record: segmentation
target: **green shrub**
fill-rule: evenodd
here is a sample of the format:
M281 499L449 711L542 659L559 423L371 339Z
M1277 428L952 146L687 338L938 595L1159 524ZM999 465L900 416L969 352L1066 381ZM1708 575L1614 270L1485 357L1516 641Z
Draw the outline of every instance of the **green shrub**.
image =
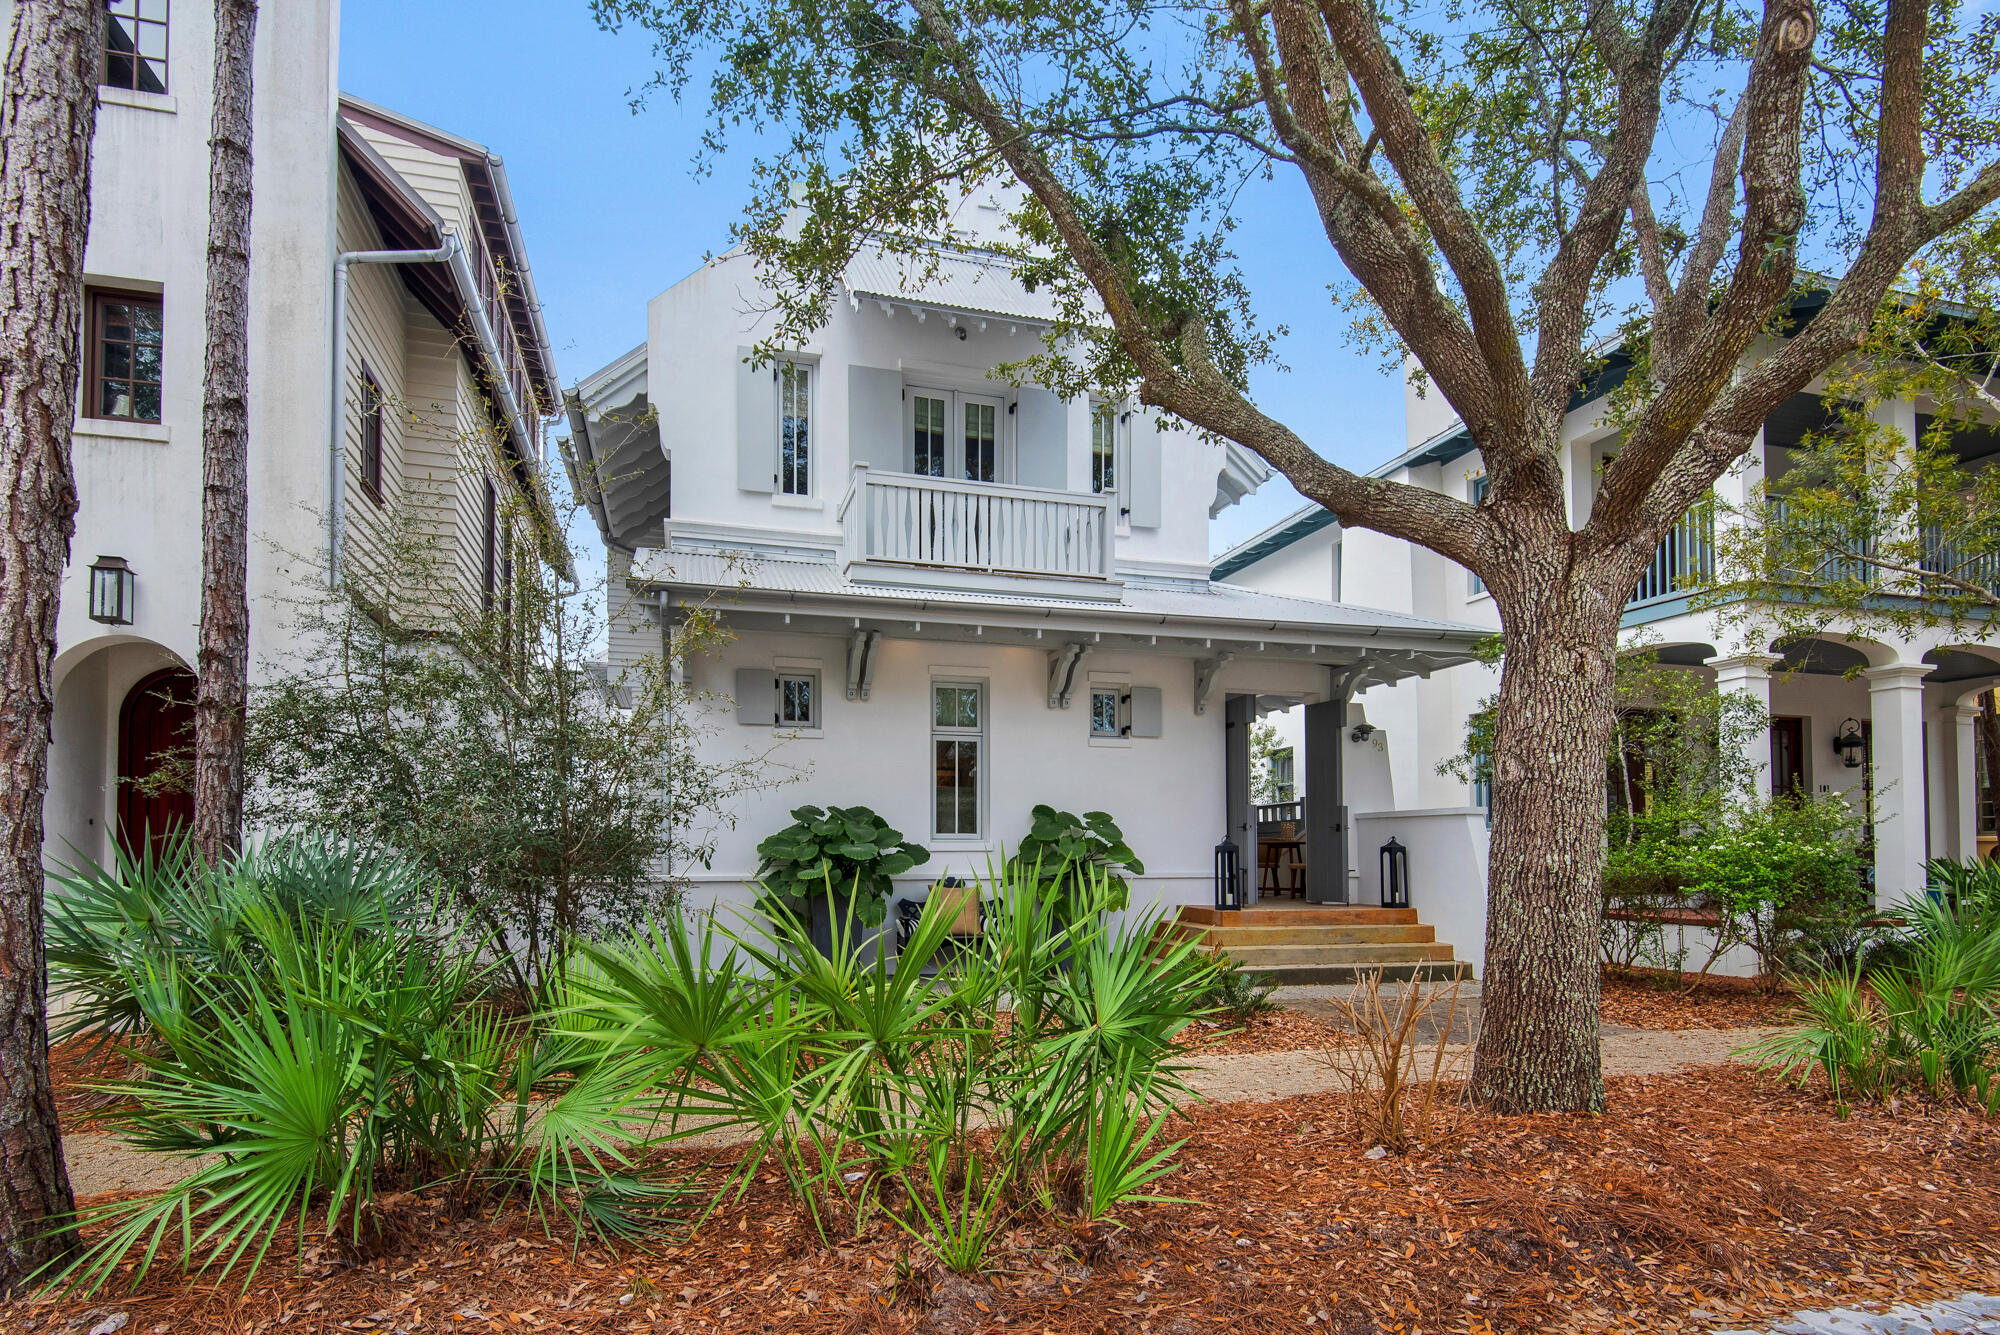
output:
M1155 942L1158 914L1107 926L1106 907L1115 893L1103 874L1085 871L1070 900L1019 869L981 888L987 929L974 944L949 948L950 919L938 897L928 902L899 958L864 954L843 937L829 956L815 947L805 923L781 909L738 933L677 917L587 951L590 967L578 974L584 1008L631 1053L650 1061L651 1109L669 1139L727 1125L750 1140L726 1190L740 1192L765 1171L779 1175L814 1229L829 1238L885 1211L948 1266L972 1270L1012 1213L1035 1200L1093 1218L1152 1196L1181 1142L1165 1140L1166 1115L1191 1098L1177 1044L1181 1032L1204 1008L1215 969L1192 941Z
M1279 1009L1271 997L1278 984L1269 976L1251 973L1223 952L1218 951L1210 958L1214 974L1208 990L1202 999L1204 1006L1239 1026L1246 1025L1258 1017Z
M381 1191L444 1184L459 1198L513 1193L584 1228L625 1237L657 1228L685 1201L678 1187L645 1179L616 1142L641 1091L631 1078L643 1064L608 1057L582 1017L558 1032L547 1017L569 1010L561 993L526 1014L492 1005L500 964L486 939L462 937L438 923L420 881L397 859L328 842L278 840L209 869L183 844L110 870L86 866L61 878L50 907L65 953L52 978L84 988L82 1032L129 1037L145 1077L106 1084L122 1101L107 1119L115 1135L140 1150L207 1160L167 1190L86 1209L81 1220L98 1239L66 1275L68 1283L96 1289L136 1252L132 1283L142 1280L164 1238L180 1237L182 1266L255 1269L284 1228L359 1239Z
M1032 826L1008 864L1008 871L1038 876L1041 883L1064 895L1080 895L1087 882L1100 882L1113 892L1104 907L1114 911L1123 908L1130 898L1126 875L1143 875L1144 867L1109 814L1101 811L1088 812L1080 817L1039 803L1031 810Z
M1718 915L1720 922L1710 963L1732 944L1748 944L1756 954L1765 977L1773 981L1812 956L1852 953L1846 939L1857 935L1871 908L1861 887L1854 817L1839 794L1821 796L1789 795L1731 806L1711 827L1685 842L1674 867L1698 902Z
M852 915L859 924L873 928L884 920L893 877L928 862L930 854L923 846L908 841L874 812L865 806L823 808L809 805L792 810L793 823L759 843L757 879L767 895L793 914L803 914L814 896L852 896Z

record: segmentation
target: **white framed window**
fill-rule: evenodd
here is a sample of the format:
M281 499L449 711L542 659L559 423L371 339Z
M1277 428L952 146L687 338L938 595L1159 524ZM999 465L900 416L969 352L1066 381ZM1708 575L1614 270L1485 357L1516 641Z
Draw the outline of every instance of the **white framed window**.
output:
M1489 492L1489 478L1483 473L1470 479L1468 489L1468 502L1476 507L1483 502ZM1482 579L1476 573L1468 571L1469 581L1469 597L1481 595L1487 591Z
M1005 401L997 396L913 385L906 387L904 467L910 472L921 476L999 483L1011 475L1004 437L1007 414Z
M931 747L933 771L933 837L978 839L983 833L985 684L979 682L938 679L931 682Z
M815 730L821 727L820 700L820 674L816 671L780 670L774 676L774 723L778 728Z
M1091 490L1097 494L1118 491L1121 479L1117 447L1118 425L1115 407L1107 402L1093 405L1091 417Z
M776 378L778 398L778 494L802 497L812 496L814 467L812 429L812 367L808 362L785 361L778 364Z

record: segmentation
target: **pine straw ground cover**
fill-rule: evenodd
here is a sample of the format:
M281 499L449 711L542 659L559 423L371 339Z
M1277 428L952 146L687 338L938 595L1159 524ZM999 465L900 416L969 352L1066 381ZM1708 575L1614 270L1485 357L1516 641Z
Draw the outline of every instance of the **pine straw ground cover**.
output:
M1424 1154L1368 1160L1328 1097L1200 1109L1168 1190L1197 1202L1128 1209L1121 1228L1081 1229L1048 1217L1022 1220L994 1252L995 1273L971 1280L937 1272L886 1224L824 1251L771 1182L712 1221L692 1244L647 1255L552 1240L516 1210L448 1220L437 1203L407 1197L388 1212L394 1226L372 1256L314 1247L303 1277L281 1256L250 1285L157 1273L139 1294L0 1306L0 1329L18 1335L78 1335L123 1312L128 1335L270 1335L310 1332L898 1332L1186 1333L1337 1332L1665 1331L1720 1327L1836 1302L1895 1302L2000 1286L2000 1128L1971 1114L1908 1103L1836 1120L1823 1097L1738 1066L1611 1082L1612 1112L1597 1119L1471 1117L1459 1143Z
M1602 975L1600 1015L1606 1023L1635 1028L1672 1030L1713 1029L1776 1025L1790 1022L1794 999L1787 990L1768 991L1755 979L1713 976L1697 982L1694 976L1658 970L1607 971Z

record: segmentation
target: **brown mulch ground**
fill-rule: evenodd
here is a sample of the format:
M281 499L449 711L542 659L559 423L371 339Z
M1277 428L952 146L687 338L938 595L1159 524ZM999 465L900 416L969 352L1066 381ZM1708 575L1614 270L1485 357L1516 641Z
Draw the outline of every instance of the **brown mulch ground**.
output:
M1737 1066L1612 1082L1612 1111L1598 1119L1473 1117L1458 1143L1432 1152L1367 1160L1329 1097L1202 1109L1166 1191L1201 1202L1128 1208L1119 1227L1081 1228L1044 1215L1024 1219L993 1257L997 1272L973 1280L940 1273L883 1223L831 1250L816 1246L798 1213L768 1177L686 1246L647 1256L552 1241L517 1211L447 1222L420 1199L396 1207L397 1236L373 1259L315 1251L302 1279L282 1243L254 1284L155 1275L137 1296L0 1307L0 1329L18 1335L80 1335L110 1314L129 1312L128 1335L250 1335L331 1331L854 1332L1170 1332L1663 1331L1729 1325L1836 1302L1892 1302L2000 1286L2000 1126L1968 1113L1909 1104L1835 1119L1823 1097Z
M1768 992L1753 979L1712 977L1697 984L1694 976L1647 970L1620 972L1606 970L1602 978L1600 1015L1606 1023L1641 1029L1687 1030L1733 1028L1778 1025L1791 1022L1793 999L1788 992Z
M50 1048L50 1071L59 1113L65 1128L72 1130L89 1125L118 1102L118 1097L93 1087L112 1081L137 1077L142 1073L120 1045L87 1038L76 1038Z
M1335 1020L1282 1007L1242 1023L1194 1021L1189 1027L1185 1044L1189 1051L1203 1056L1292 1051L1350 1045L1354 1040L1351 1031Z

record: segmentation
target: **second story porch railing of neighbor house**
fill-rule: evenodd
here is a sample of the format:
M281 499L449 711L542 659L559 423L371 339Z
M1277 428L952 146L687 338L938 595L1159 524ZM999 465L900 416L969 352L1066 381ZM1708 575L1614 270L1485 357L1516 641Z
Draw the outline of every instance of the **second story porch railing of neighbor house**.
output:
M1685 595L1713 576L1715 565L1714 521L1712 508L1704 504L1681 518L1668 532L1641 577L1630 602L1637 604Z
M955 568L997 573L1108 579L1114 571L1116 494L1087 494L878 471L856 463L849 490L838 511L852 559L917 566Z
M1960 545L1947 539L1940 525L1925 526L1923 534L1923 568L1928 571L1951 576L1954 580L1977 586L1993 594L2000 594L2000 552L1969 553ZM1941 581L1934 591L1941 596L1949 596L1963 591L1946 586Z

